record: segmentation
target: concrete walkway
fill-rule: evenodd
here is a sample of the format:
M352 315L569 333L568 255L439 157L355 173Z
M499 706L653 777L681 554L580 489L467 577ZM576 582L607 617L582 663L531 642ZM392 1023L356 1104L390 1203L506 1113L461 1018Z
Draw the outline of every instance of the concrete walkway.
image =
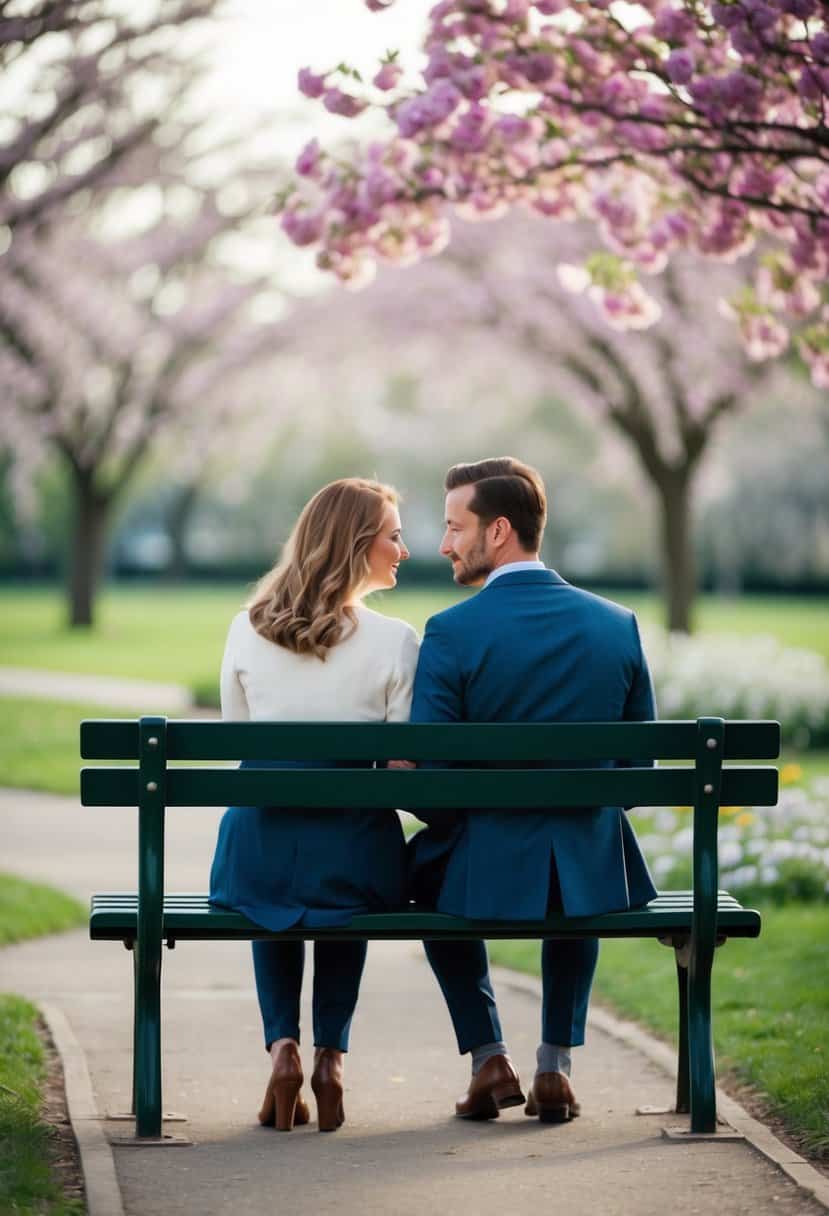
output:
M520 1107L485 1125L467 1124L450 1118L454 1100L466 1082L467 1063L455 1053L447 1014L418 945L372 942L348 1063L345 1125L336 1135L320 1136L314 1125L287 1135L259 1128L254 1120L269 1068L262 1046L247 945L183 943L164 957L164 1107L185 1113L190 1121L167 1128L196 1142L189 1149L114 1147L117 1177L128 1216L183 1214L251 1216L277 1211L306 1216L323 1213L461 1216L523 1216L534 1209L611 1216L716 1212L718 1216L811 1216L825 1210L743 1141L672 1143L661 1136L661 1125L688 1123L680 1117L637 1117L635 1107L670 1103L672 1079L646 1057L593 1025L586 1050L576 1053L574 1083L585 1113L570 1125L549 1128L525 1117ZM0 954L0 985L61 1009L86 1055L100 1114L126 1109L130 1092L131 958L118 943L91 943L81 931L7 949ZM135 887L135 812L78 808L73 800L0 790L0 838L4 868L47 881L86 897L92 889ZM168 889L193 890L205 887L218 813L187 809L168 813ZM536 995L499 984L499 1001L512 1053L526 1080L530 1079L539 1018ZM108 1136L124 1136L130 1125L105 1123Z
M41 698L76 703L88 703L104 707L121 708L135 712L143 707L146 713L177 714L186 712L192 705L192 695L189 689L181 685L117 677L13 667L0 667L0 695Z

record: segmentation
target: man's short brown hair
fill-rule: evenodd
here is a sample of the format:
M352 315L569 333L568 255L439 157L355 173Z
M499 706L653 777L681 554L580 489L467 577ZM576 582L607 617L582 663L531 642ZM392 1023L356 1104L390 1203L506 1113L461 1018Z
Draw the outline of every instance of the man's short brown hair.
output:
M546 520L546 496L543 481L537 470L512 457L498 457L467 464L456 464L449 469L445 481L445 489L449 491L465 485L473 485L477 488L468 505L469 509L480 517L483 525L487 525L500 516L506 518L514 529L522 547L529 552L539 552Z

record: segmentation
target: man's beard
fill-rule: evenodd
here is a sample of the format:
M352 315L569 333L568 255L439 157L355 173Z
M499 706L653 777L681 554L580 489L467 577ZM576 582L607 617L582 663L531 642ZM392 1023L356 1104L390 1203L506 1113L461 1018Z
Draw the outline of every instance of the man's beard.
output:
M478 543L465 559L461 558L456 554L453 555L460 564L453 574L454 580L458 585L465 586L473 585L487 577L494 568L494 564L485 557L485 544L482 536Z

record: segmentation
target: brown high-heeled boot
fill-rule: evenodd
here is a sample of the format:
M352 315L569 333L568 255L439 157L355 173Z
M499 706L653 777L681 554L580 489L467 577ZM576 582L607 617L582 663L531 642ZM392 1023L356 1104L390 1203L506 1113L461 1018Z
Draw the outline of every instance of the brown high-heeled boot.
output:
M332 1048L317 1048L315 1055L315 1065L310 1084L317 1102L318 1114L318 1127L320 1132L334 1131L344 1123L343 1090L343 1052Z
M303 1081L303 1074L298 1045L292 1040L282 1044L273 1062L273 1068L258 1117L261 1124L274 1127L281 1131L290 1131L294 1126L309 1123L310 1112L300 1092Z

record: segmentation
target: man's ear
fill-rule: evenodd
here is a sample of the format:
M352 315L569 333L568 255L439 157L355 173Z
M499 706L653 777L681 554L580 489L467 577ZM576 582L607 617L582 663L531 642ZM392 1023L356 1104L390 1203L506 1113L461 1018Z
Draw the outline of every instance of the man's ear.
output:
M491 526L492 530L492 543L501 546L509 540L513 530L510 521L505 517L497 517L493 522Z

